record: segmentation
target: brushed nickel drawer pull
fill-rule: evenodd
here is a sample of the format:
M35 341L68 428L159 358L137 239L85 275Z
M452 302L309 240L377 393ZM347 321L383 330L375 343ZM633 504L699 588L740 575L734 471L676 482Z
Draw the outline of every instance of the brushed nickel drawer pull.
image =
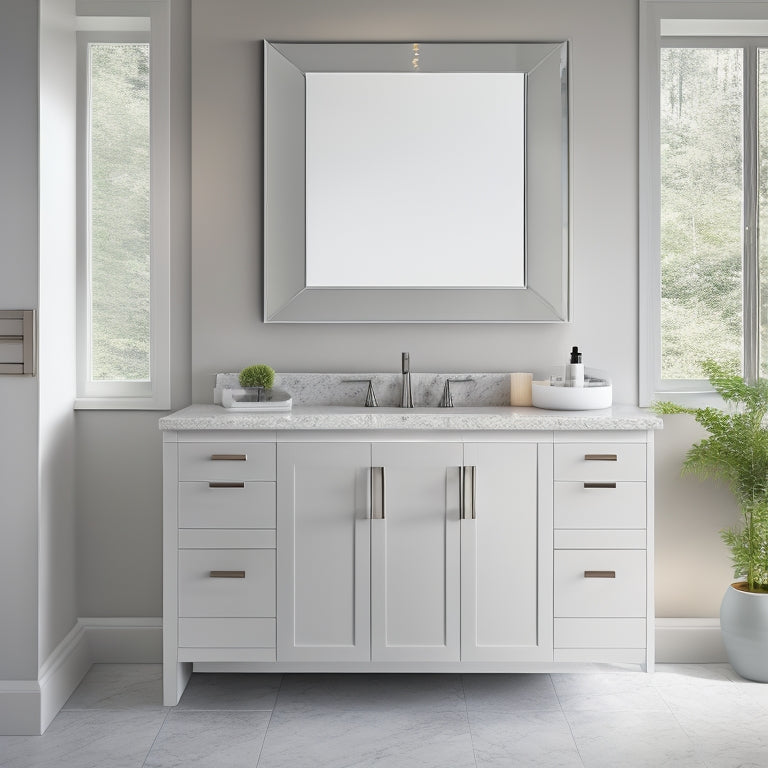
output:
M617 461L618 459L617 454L587 454L584 456L584 460L589 461Z
M461 519L476 519L476 466L468 465L463 468L463 474L461 480Z
M385 519L385 477L384 466L380 467L371 467L371 519Z
M217 489L218 488L245 488L245 482L209 482L208 484L209 488Z
M606 571L588 570L584 572L584 578L599 578L616 579L616 571Z
M245 570L214 570L210 572L210 578L238 578L245 579Z
M215 461L247 461L247 454L214 454L210 456L210 460Z
M599 488L610 489L614 489L617 487L616 482L584 482L583 487L586 489L594 489Z

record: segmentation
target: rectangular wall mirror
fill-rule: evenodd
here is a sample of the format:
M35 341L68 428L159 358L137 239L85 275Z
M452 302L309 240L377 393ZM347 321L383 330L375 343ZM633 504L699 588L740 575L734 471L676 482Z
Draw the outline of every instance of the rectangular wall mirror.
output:
M568 85L566 43L265 43L264 166L264 277L266 322L467 322L563 322L570 318Z

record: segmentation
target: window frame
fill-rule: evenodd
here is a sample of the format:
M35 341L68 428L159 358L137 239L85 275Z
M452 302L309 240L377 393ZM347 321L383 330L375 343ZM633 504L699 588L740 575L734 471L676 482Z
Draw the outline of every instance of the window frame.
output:
M742 211L748 213L743 222L743 363L745 376L751 380L758 375L760 334L759 317L759 246L756 235L757 216L756 133L747 127L756 125L757 105L757 84L752 82L754 67L746 66L758 48L768 48L768 37L762 28L755 34L740 34L768 19L765 3L687 2L683 0L640 0L639 132L639 248L640 260L639 283L640 296L639 331L639 404L646 407L659 398L691 406L716 405L719 398L705 379L661 380L661 335L660 192L660 52L662 47L736 47L745 49L744 88L744 166ZM694 35L662 35L662 22L679 20L684 28L698 22L702 32Z
M89 16L78 16L76 37L77 63L77 370L75 409L148 410L169 410L170 406L170 151L169 131L170 111L169 7L165 1L137 3L88 3ZM88 45L93 42L116 43L127 42L150 43L150 381L91 381L89 375L90 334L89 291L90 265L88 247L89 225L89 185L87 175L88 149Z

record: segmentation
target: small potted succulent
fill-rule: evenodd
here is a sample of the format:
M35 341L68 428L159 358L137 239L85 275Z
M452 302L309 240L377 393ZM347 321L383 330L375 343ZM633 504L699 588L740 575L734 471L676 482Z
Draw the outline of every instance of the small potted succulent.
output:
M764 422L768 411L768 380L762 378L753 383L747 383L734 366L722 366L709 359L701 365L715 391L722 397L725 407L690 408L667 402L654 403L654 410L661 414L690 413L710 434L689 449L683 464L683 471L726 482L741 508L741 519L738 526L721 531L722 539L729 548L737 581L728 587L721 606L721 631L730 663L739 674L749 679L768 683L768 425Z
M255 364L242 369L239 374L239 385L245 389L256 389L256 401L261 402L264 391L272 388L274 383L275 375L275 371L269 366L265 364Z

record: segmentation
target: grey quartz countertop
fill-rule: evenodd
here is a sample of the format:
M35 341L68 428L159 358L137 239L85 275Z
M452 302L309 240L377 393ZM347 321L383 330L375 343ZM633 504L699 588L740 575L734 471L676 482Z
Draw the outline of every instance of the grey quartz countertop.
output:
M434 430L637 430L660 429L663 425L662 419L650 411L632 406L615 405L610 408L588 411L552 411L529 407L494 406L489 407L421 408L405 409L394 407L371 408L347 406L296 406L289 412L260 413L254 412L234 412L213 404L196 404L161 418L159 424L162 431L213 430Z

